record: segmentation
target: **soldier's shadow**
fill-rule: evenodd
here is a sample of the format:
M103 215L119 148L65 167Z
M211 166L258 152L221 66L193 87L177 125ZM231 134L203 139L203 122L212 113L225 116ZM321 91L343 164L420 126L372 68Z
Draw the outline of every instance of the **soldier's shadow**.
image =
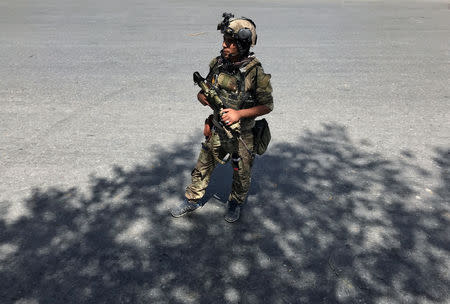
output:
M231 165L228 161L226 164L218 164L215 169L211 177L211 179L205 194L204 197L199 201L202 205L218 203L218 204L225 205L228 199L231 189L233 174L233 170Z
M214 170L212 174L210 182L206 190L204 197L200 201L200 203L203 207L207 204L214 204L225 205L228 199L230 193L232 189L233 173L233 169L231 163L227 162L226 164L218 164ZM256 176L253 172L261 173L259 168L266 166L274 166L270 163L264 163L267 161L271 162L272 161L271 157L257 155L253 161L252 176ZM257 190L255 186L251 185L250 187L249 194L251 196L255 194ZM260 177L257 176L253 179L260 180Z

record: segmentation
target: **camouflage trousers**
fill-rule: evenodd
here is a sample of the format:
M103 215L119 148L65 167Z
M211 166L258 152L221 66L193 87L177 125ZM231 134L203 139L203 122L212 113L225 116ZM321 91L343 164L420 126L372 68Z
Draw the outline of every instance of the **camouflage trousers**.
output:
M251 151L253 150L253 136L252 132L243 132L241 136L247 147L239 140L235 139L231 140L216 132L213 132L210 138L203 145L196 165L191 174L192 179L190 184L186 189L185 196L189 201L197 202L203 197L210 180L211 174L218 163L217 159L221 160L225 157L227 153L232 154L237 151L240 158L237 168L233 166L233 177L232 188L228 200L234 200L238 203L244 203L248 193L251 181L251 170L253 159L249 153L247 148Z

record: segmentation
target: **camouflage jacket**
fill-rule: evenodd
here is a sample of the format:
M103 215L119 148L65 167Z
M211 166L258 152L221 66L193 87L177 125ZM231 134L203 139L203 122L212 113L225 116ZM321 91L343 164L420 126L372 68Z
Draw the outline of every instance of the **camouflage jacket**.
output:
M209 67L210 69L206 80L213 86L224 103L225 108L231 108L237 110L249 108L260 105L264 105L273 110L273 104L272 89L270 81L271 75L265 73L260 62L254 56L250 56L244 60L237 64L224 63L220 55L211 61ZM255 125L255 118L243 118L241 121L241 131L248 131ZM214 113L214 123L216 126L220 119L218 113Z

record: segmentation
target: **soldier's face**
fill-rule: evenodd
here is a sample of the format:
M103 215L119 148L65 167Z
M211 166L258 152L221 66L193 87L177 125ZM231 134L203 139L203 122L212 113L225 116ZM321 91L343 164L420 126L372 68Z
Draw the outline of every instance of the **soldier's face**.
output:
M223 55L227 58L237 56L239 53L237 45L235 40L230 37L226 36L224 36L224 39L222 45L223 51Z

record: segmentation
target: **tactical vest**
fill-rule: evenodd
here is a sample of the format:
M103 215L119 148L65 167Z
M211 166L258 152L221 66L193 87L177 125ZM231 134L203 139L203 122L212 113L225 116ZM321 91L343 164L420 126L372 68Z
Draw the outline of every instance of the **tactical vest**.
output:
M211 68L208 78L209 81L215 89L224 104L225 108L231 108L235 110L250 108L255 106L254 91L255 89L251 81L247 76L252 69L260 65L259 61L254 57L250 57L248 61L244 63L239 67L230 68L223 64L221 57L219 57L212 61ZM249 131L254 125L254 118L243 118L241 121L241 131ZM219 113L214 113L214 117L215 125L220 120Z

